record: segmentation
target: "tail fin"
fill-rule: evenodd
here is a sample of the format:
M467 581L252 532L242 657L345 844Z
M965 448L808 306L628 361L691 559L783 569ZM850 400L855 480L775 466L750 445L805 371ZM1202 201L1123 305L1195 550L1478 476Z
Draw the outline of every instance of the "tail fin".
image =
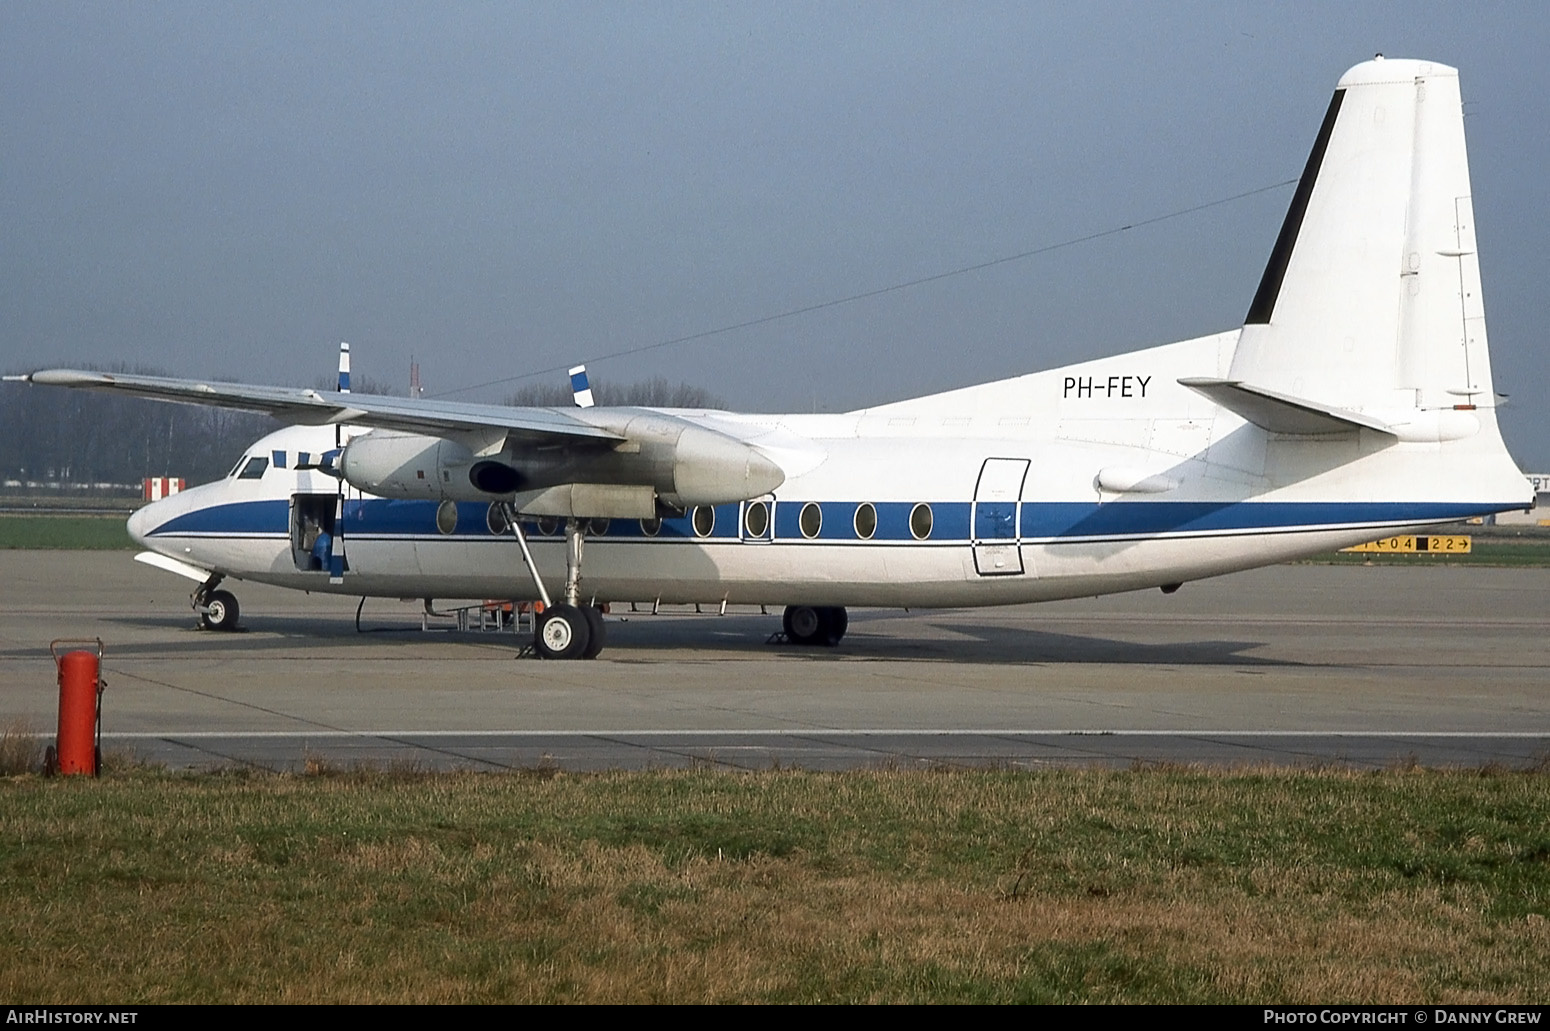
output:
M1321 412L1373 414L1386 422L1404 412L1494 406L1457 70L1440 64L1379 58L1351 68L1338 84L1242 330L1227 384L1305 402Z

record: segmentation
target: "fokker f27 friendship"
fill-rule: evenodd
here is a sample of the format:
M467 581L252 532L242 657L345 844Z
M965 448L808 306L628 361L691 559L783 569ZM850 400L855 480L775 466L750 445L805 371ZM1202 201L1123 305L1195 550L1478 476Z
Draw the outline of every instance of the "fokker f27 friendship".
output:
M266 412L291 425L256 442L226 478L144 506L128 522L144 561L199 581L193 601L207 627L233 627L237 601L218 587L226 578L363 596L543 599L534 645L544 658L595 657L605 640L597 603L631 601L784 604L784 629L793 642L835 644L846 630L846 606L929 607L999 605L1161 587L1326 551L1412 527L1530 506L1532 496L1499 436L1490 368L1457 71L1438 63L1378 59L1355 66L1340 79L1241 329L844 414L780 415L625 407L513 408L308 390L64 370L34 372L31 382Z

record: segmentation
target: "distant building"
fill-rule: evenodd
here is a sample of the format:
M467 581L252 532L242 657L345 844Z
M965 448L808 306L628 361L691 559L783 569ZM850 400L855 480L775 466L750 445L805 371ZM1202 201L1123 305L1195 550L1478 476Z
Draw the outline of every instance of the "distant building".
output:
M162 477L150 477L143 480L143 500L152 501L158 500L180 492L185 488L186 484L184 478Z

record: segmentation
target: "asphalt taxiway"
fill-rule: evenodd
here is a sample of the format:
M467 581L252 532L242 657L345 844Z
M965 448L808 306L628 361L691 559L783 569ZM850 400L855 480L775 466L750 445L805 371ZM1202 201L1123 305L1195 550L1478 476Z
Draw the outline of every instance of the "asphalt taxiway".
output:
M227 582L242 603L244 633L196 631L184 581L133 562L129 553L0 551L0 721L51 732L57 711L52 639L101 638L105 650L104 747L181 767L233 763L291 769L307 761L464 767L636 768L704 764L751 768L949 765L1008 766L1158 763L1524 766L1550 758L1550 570L1465 567L1281 566L1188 585L1171 597L1155 592L990 610L852 611L849 634L836 650L769 645L779 614L613 614L607 651L595 662L556 663L520 658L514 633L421 631L418 604L368 600L356 629L356 600Z

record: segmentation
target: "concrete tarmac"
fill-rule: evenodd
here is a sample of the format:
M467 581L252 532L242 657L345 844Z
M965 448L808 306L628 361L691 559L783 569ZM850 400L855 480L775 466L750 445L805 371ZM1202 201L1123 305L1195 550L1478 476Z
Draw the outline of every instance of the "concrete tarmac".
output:
M179 767L236 764L291 769L311 760L482 769L542 766L581 769L687 766L846 768L888 765L1060 766L1167 763L1523 766L1550 760L1550 570L1450 567L1283 566L1190 584L1171 597L1156 592L989 610L852 611L848 636L835 650L766 644L779 613L628 615L610 617L608 648L596 662L555 663L517 657L526 634L420 631L419 604L369 599L356 630L356 600L227 582L241 603L244 633L199 632L186 597L193 584L133 562L128 552L0 552L0 721L52 734L57 707L51 639L101 637L105 650L104 747Z

